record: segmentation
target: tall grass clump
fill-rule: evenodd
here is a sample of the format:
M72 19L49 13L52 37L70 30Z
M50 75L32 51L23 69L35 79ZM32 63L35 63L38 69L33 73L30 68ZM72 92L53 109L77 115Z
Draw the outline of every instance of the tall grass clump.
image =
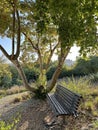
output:
M10 95L23 92L27 90L22 86L18 86L16 85L6 90L6 95Z
M0 91L0 98L4 97L6 95L6 91L2 89Z
M60 81L60 84L75 92L81 94L84 98L85 94L86 96L88 92L89 94L90 90L87 88L90 88L90 83L88 78L87 80L85 76L84 78L82 77L77 78L71 77L72 78L67 77L67 78Z

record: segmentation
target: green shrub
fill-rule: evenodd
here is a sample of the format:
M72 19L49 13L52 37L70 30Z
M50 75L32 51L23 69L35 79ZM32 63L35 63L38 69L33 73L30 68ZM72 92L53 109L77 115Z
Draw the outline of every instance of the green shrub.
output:
M11 124L7 124L3 121L0 121L0 130L11 130L12 129L14 124L13 123Z
M4 63L0 64L0 86L3 87L9 87L11 85L12 77L11 72L10 72L7 64L2 64Z
M96 82L94 83L98 82L98 72L94 74L90 74L90 78L91 82Z
M94 128L96 128L96 130L98 129L98 120L97 120L93 122Z
M46 75L47 75L47 80L50 80L52 78L54 71L55 73L56 67L57 66L51 66Z
M39 76L39 72L38 69L33 67L33 68L26 66L24 67L23 68L23 69L25 73L26 77L28 81L28 82L35 81L37 80Z

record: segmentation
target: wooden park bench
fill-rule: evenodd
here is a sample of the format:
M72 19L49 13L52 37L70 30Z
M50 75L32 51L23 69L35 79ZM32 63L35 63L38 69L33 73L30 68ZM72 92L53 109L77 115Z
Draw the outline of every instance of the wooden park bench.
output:
M71 115L75 117L79 116L78 115L77 111L79 104L80 100L82 97L82 96L78 94L73 92L66 88L60 85L57 85L56 88L55 92L52 94L48 93L47 97L50 105L51 105L52 109L53 109L54 113L57 117L59 116L63 116L64 118L64 115Z

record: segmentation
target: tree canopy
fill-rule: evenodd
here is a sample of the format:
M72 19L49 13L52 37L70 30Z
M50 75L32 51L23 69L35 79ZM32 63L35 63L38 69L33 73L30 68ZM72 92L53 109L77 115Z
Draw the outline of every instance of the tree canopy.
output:
M57 79L61 71L61 69L68 54L73 44L78 44L76 45L80 46L80 50L81 54L85 56L87 53L97 48L98 44L97 34L98 14L98 2L95 0L62 0L45 0L47 1L41 0L35 0L37 1L29 0L23 0L25 1L17 0L1 0L0 3L0 35L10 37L12 40L12 53L10 56L0 44L0 48L1 50L6 56L6 57L14 63L23 80L25 85L28 86L27 83L26 79L18 60L20 53L21 45L22 47L23 57L22 55L21 59L24 60L28 54L29 58L31 55L33 58L33 61L37 59L40 63L41 77L45 77L43 76L44 70L44 65L48 66L51 60L52 56L56 49L56 51L58 55L58 63L57 68L53 75L50 85L48 87L48 91L50 91L55 85ZM24 40L20 40L21 36L24 37ZM36 56L34 60L34 54L37 54L37 58Z

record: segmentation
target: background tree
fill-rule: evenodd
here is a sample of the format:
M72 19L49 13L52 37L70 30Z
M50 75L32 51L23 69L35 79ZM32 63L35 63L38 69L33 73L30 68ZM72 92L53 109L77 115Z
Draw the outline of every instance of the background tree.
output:
M6 88L10 86L12 81L12 75L9 69L9 65L5 63L5 60L1 55L0 60L0 87L6 87Z

